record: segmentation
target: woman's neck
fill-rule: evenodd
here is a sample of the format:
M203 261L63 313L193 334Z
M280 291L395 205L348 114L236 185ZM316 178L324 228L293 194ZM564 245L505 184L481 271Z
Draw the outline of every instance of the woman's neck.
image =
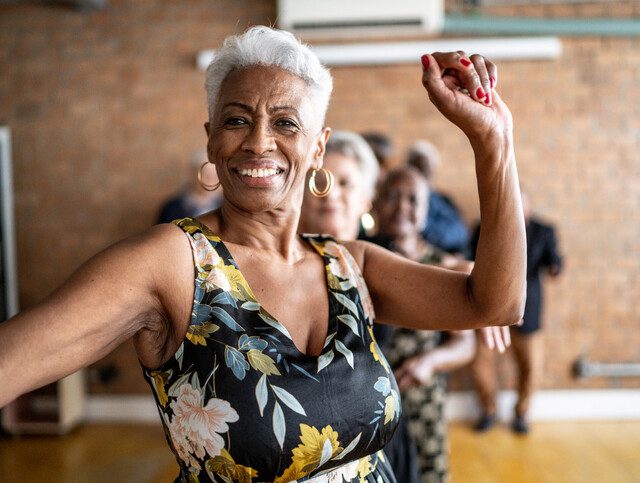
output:
M210 219L204 219L213 231L226 242L252 248L279 255L285 263L295 263L304 257L305 246L297 235L297 229L299 218L299 210L275 210L266 212L252 213L241 210L225 200L221 208L212 214Z

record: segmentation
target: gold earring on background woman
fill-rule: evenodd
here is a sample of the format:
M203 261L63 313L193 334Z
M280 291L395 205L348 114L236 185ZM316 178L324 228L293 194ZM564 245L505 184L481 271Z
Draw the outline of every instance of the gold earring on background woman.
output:
M203 182L203 171L206 167L206 166L210 164L213 166L213 163L208 162L204 162L198 171L197 178L198 182L201 186L204 189L208 191L213 191L217 190L220 186L221 183L219 182L214 185L209 185Z
M333 174L329 170L325 168L321 168L320 170L313 169L311 176L309 180L308 185L310 191L314 196L319 197L324 197L328 195L332 189L334 184L334 178ZM319 190L316 185L315 180L316 174L321 170L324 174L326 182L326 186L323 190Z

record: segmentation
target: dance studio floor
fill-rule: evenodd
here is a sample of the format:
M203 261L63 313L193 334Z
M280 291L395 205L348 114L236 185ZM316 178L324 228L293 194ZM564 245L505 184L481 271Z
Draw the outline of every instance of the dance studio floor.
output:
M483 435L475 434L462 423L453 423L450 430L452 481L480 483L487 482L525 483L532 482L640 482L640 421L626 422L585 422L537 423L528 437L515 436L505 427L498 427ZM160 426L138 425L85 425L66 437L28 437L0 439L0 481L63 483L79 482L102 483L121 482L132 483L171 482L176 474L176 465L164 441L164 436Z

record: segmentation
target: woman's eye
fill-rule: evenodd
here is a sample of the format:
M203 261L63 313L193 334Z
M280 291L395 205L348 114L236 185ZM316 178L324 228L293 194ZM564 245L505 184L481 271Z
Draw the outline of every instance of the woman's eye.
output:
M239 126L246 125L247 121L243 118L239 117L232 117L224 120L224 125L227 126Z
M277 121L276 120L276 125L280 127L290 128L294 129L298 127L296 123L293 121L289 119L281 119Z

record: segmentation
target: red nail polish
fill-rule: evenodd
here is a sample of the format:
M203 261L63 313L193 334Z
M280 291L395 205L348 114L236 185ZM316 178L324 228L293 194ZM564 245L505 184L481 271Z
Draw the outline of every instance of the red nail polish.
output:
M428 69L430 61L428 55L423 55L421 58L421 60L423 67L424 70Z
M495 86L496 82L494 77L492 76L489 77L490 83L490 87L493 89Z
M471 65L471 61L467 60L469 59L462 58L461 57L460 62L463 66L468 67Z
M478 87L476 91L476 97L480 99L485 97L486 95L484 91L481 87Z
M491 103L491 94L489 93L487 93L485 98L484 101L485 104L488 105Z

